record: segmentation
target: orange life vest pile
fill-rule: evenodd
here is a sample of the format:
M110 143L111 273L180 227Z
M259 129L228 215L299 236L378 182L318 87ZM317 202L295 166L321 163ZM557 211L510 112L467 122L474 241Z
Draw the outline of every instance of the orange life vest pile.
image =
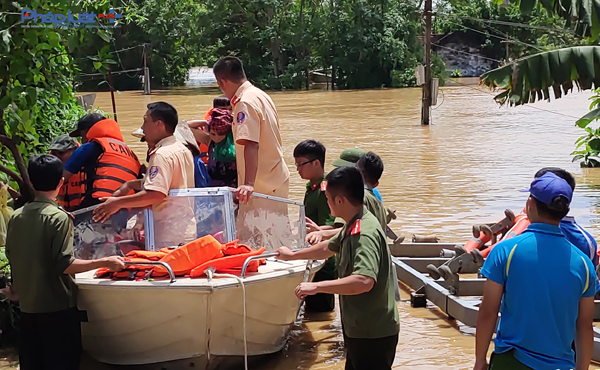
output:
M266 251L264 247L253 251L248 245L238 244L238 239L223 245L211 235L206 235L176 249L163 248L159 252L140 250L134 250L127 254L126 261L136 263L152 261L159 261L167 263L171 268L176 276L183 276L195 278L204 277L206 269L213 267L217 273L225 273L240 275L242 267L248 257L260 255ZM141 280L147 278L161 278L168 277L168 271L163 266L136 265L128 265L126 269L119 272L112 272L106 268L97 269L96 278ZM265 260L254 260L249 263L247 272L257 272L259 265L265 264Z

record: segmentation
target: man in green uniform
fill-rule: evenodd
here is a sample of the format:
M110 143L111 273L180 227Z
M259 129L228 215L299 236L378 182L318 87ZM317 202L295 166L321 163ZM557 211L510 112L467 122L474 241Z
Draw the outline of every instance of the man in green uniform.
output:
M73 255L73 224L69 214L59 208L55 200L64 181L62 163L57 157L50 155L42 155L31 159L28 168L28 173L35 192L35 200L14 212L9 221L6 243L6 252L11 268L13 283L10 288L10 293L18 296L21 312L21 330L19 344L20 370L78 370L81 354L81 341L80 314L77 308L77 288L73 275L105 266L117 272L125 267L122 257L113 256L97 260L76 260Z
M325 193L325 172L324 168L326 149L320 142L313 140L305 140L298 144L295 148L293 153L297 170L301 178L309 181L306 185L306 191L304 199L305 212L307 219L307 231L310 231L319 226L332 226L334 222L334 218L331 213ZM305 301L307 310L319 312L328 312L333 310L335 306L335 298L333 294L318 293L317 295L307 297ZM319 281L332 280L337 278L335 266L335 257L330 257L325 264L315 275L313 281Z
M327 177L326 195L333 215L344 219L346 223L339 233L329 241L323 241L309 248L294 253L285 247L280 248L278 258L282 260L313 259L324 259L336 254L339 279L330 281L302 283L295 289L299 299L319 293L339 294L342 319L345 341L347 347L346 370L367 370L391 369L398 340L399 326L399 318L394 296L394 288L396 284L393 280L391 258L384 233L379 222L363 205L364 193L364 184L360 172L354 167L342 167L334 170Z

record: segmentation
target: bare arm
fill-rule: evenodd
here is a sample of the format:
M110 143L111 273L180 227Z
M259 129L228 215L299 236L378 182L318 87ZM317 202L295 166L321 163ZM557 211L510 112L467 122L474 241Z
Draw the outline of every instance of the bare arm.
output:
M587 370L592 359L594 338L593 328L594 306L594 297L585 297L580 300L576 325L575 347L576 349L576 370Z
M258 155L259 143L253 141L245 140L241 140L240 144L244 146L245 173L245 185L254 186L258 165Z
M202 143L208 146L210 144L211 140L209 134L208 134L201 129L199 128L191 128L191 130L197 142Z
M375 281L373 278L362 275L351 275L344 278L334 280L330 280L314 283L317 289L317 293L321 293L345 295L357 295L369 292L373 288Z
M308 248L304 249L294 252L290 251L287 247L282 247L278 249L279 254L276 258L284 261L299 260L312 260L327 259L336 254L328 248L328 242L324 241L314 245Z
M167 195L157 191L147 190L143 190L135 194L119 197L101 198L106 201L97 207L94 211L94 221L99 222L105 222L112 215L123 208L142 208L150 206L163 200Z
M198 129L207 126L208 122L205 120L191 120L186 122L191 129Z
M72 275L96 269L104 267L109 268L114 271L120 271L125 267L123 258L118 256L111 256L100 259L94 260L86 260L76 259L65 269L63 273L67 275Z
M63 176L65 180L65 183L69 181L68 180L75 174L73 174L70 172L66 170L63 170Z
M498 314L504 289L503 285L497 283L488 279L485 283L484 288L484 295L479 310L476 327L476 356L475 369L487 369L487 354L492 337L497 326Z

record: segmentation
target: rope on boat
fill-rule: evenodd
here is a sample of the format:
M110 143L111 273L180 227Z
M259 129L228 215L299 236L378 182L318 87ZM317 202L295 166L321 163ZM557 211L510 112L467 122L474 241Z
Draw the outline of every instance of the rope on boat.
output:
M242 288L243 296L243 333L244 355L244 369L248 370L248 359L247 338L247 334L246 323L247 319L246 302L246 295L245 286L242 278L238 276L230 274L222 273L214 273L214 267L211 267L205 271L205 272L210 282L213 277L220 277L233 278L237 280L240 284Z

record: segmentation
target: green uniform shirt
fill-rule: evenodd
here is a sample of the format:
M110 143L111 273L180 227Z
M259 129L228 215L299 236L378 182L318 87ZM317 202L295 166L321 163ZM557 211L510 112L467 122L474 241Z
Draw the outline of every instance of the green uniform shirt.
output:
M306 191L304 199L305 215L319 226L330 225L334 225L334 218L331 213L325 193L322 189L321 185L325 179L325 175L315 183L308 182L306 185Z
M340 296L340 304L341 316L345 333L349 338L381 338L398 334L399 330L399 317L395 299L395 292L394 287L397 283L393 280L391 259L385 236L379 222L364 206L363 209L349 224L344 226L340 232L329 241L329 249L337 254L337 266L338 276L342 278L352 275L361 275L373 278L376 282L369 292L357 295Z
M19 297L21 311L28 313L45 313L54 312L76 307L77 301L77 287L72 277L62 273L74 260L73 251L73 223L68 214L57 206L56 201L40 198L36 198L34 202L28 204L14 212L9 221L6 243L6 252L11 268L13 287Z
M372 215L374 215L379 222L385 233L387 226L387 214L385 210L382 202L377 199L372 190L365 187L364 193L363 204ZM345 223L343 219L339 218L335 218L335 226L342 227Z

